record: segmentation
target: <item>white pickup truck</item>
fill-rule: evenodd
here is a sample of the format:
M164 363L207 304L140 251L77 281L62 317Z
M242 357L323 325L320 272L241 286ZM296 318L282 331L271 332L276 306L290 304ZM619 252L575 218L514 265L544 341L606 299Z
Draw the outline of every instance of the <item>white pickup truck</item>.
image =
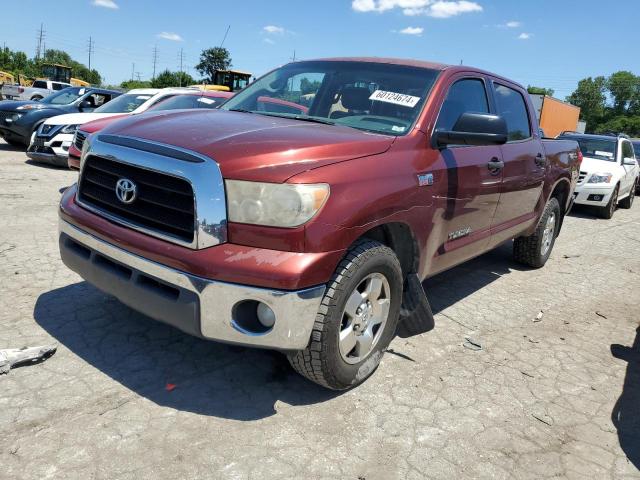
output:
M31 87L25 87L18 85L4 85L1 91L3 98L10 100L27 100L38 101L55 92L71 86L73 86L68 83L46 80L36 80Z

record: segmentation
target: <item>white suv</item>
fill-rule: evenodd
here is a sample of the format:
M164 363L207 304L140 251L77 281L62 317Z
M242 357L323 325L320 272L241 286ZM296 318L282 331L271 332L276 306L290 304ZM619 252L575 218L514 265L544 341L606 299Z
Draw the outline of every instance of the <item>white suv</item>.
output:
M633 203L640 170L634 151L633 145L627 136L623 135L616 136L567 133L557 138L577 140L583 155L583 161L580 168L578 183L574 195L575 204L589 205L598 207L600 214L603 218L610 219L613 215L617 206L630 209Z

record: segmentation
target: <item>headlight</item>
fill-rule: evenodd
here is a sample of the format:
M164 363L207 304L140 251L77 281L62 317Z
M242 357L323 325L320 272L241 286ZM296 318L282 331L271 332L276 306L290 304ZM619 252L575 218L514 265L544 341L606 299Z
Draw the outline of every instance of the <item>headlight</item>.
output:
M18 120L19 119L24 115L19 113L14 113L5 119L6 124L7 123L11 123Z
M329 195L329 184L279 184L232 180L225 180L229 214L229 221L241 223L279 227L296 227L309 221L320 209L326 201Z
M23 105L16 108L18 110L25 110L40 109L44 109L48 107L46 105L38 104L25 104L27 105Z
M77 125L67 125L62 128L61 133L66 134L74 134L76 131L79 125L75 124Z
M597 174L593 174L589 179L587 183L610 183L611 180L613 176L611 173L601 173Z

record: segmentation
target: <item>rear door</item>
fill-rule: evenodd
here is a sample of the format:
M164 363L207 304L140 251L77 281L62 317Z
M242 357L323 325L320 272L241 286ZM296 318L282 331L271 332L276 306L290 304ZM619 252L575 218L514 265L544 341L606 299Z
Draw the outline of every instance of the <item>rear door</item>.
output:
M433 259L432 272L440 271L476 255L487 247L492 219L499 201L502 170L491 167L490 163L499 163L501 159L500 146L459 146L451 145L439 151L439 161L446 166L446 188L441 199L441 212L437 221L439 228L433 231L438 235L438 250ZM487 80L481 77L460 75L453 80L439 113L435 130L452 130L460 115L465 112L490 113L491 109L487 87Z
M502 185L500 199L492 225L492 233L495 237L492 243L498 243L511 237L514 231L522 229L522 224L529 222L535 218L537 204L542 193L546 169L546 160L543 147L539 137L539 132L534 131L535 120L522 90L505 82L494 81L492 91L497 113L505 119L508 130L508 142L500 147L504 165Z

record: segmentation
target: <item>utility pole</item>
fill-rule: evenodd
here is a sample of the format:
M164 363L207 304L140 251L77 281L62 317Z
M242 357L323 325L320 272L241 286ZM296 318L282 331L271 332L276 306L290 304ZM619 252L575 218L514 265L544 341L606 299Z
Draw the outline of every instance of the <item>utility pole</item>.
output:
M157 46L158 45L154 46L153 55L153 71L152 80L155 79L157 63L158 59L158 53Z
M132 82L134 78L135 66L135 62L132 63L132 64L131 80Z
M183 67L183 63L184 57L183 48L180 49L179 57L180 67L179 72L180 70L179 79L179 85L181 88L182 84L181 86Z
M141 81L141 72L135 72L136 76L138 81Z
M296 60L296 52L294 48L293 55L291 58L291 61L295 62Z
M41 26L38 32L37 46L36 51L36 59L39 60L41 55L45 53L42 50L44 37L45 33L43 26L41 22Z
M94 50L95 45L92 41L92 37L90 35L89 39L88 48L88 66L89 72L91 69L91 56Z

